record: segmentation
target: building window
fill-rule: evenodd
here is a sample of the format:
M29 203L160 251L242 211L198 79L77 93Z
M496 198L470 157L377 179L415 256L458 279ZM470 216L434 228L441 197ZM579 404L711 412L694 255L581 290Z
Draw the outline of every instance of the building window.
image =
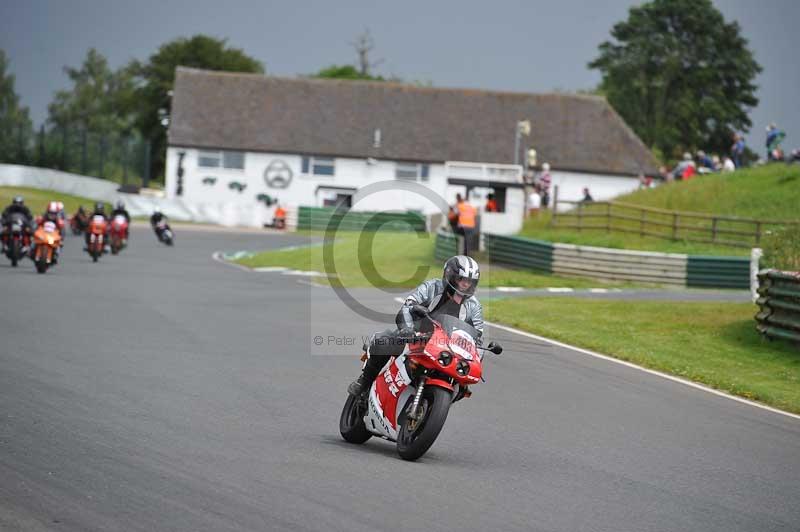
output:
M198 166L208 168L221 168L243 170L244 166L245 153L240 151L222 150L224 151L200 151L198 157Z
M335 162L334 158L322 157L302 157L302 174L324 175L331 176L335 175Z
M396 164L395 175L397 179L428 181L429 179L429 165L427 164L404 162L397 162Z

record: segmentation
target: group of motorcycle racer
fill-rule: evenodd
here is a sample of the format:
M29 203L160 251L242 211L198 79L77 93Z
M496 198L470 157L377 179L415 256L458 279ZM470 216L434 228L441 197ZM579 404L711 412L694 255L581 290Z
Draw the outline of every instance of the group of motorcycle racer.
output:
M35 246L32 241L32 236L37 228L49 222L53 224L62 237L61 243L53 258L56 263L63 243L63 238L67 222L67 218L63 202L59 201L49 201L45 212L36 218L24 201L23 197L18 195L13 198L12 203L5 208L0 216L0 242L2 246L2 253L6 254L8 247L9 228L15 219L21 224L23 233L21 253L25 256L34 257L35 251ZM75 234L85 233L86 245L84 251L88 250L90 239L90 234L88 230L90 221L100 219L109 227L109 222L118 216L124 218L125 222L122 243L123 247L127 245L129 234L130 215L122 201L117 201L109 216L106 212L105 204L101 202L96 202L91 214L87 214L82 204L70 220L70 224ZM166 216L157 209L149 219L158 239L162 241L162 234L166 225ZM107 239L105 245L105 252L110 248Z

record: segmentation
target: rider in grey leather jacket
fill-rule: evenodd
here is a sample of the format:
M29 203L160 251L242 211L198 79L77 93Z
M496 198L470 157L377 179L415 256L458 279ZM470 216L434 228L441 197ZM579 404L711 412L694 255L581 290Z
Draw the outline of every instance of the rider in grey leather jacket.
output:
M373 335L368 348L368 358L361 375L348 388L348 394L357 395L367 391L378 374L392 356L399 356L403 351L408 338L413 337L419 326L419 321L415 321L411 311L415 305L426 306L431 314L441 313L454 316L470 324L482 335L484 326L483 313L481 304L473 295L480 278L479 267L475 259L462 255L452 257L445 262L442 278L425 281L409 294L396 317L396 328L391 328ZM481 338L475 339L480 344Z

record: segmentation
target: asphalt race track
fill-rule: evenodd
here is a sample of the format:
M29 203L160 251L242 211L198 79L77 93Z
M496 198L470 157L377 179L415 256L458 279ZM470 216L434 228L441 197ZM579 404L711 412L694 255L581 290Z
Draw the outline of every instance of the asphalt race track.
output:
M175 249L159 245L149 231L135 229L130 247L119 257L106 256L93 265L75 238L68 239L63 263L45 275L37 275L30 261L15 269L2 257L0 269L0 530L141 531L387 530L686 531L800 531L800 421L589 356L491 328L486 333L506 345L504 355L486 361L486 383L475 387L473 398L454 405L440 439L417 464L399 460L392 444L374 439L359 447L343 443L338 433L338 419L347 384L357 375L359 346L334 345L371 332L379 326L350 313L329 289L311 286L301 277L243 271L210 259L216 250L261 249L298 243L294 237L178 230ZM396 307L393 296L362 290L356 298L387 311Z

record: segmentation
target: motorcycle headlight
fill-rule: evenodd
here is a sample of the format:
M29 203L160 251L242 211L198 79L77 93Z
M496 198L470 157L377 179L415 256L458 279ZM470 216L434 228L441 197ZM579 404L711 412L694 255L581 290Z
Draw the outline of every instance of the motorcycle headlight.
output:
M470 363L464 360L459 360L456 366L456 370L459 375L463 376L468 375L470 370Z
M52 246L54 243L54 238L52 236L48 236L47 239L48 244Z
M443 366L449 366L453 359L453 354L447 351L442 351L439 356L438 359L438 363Z

